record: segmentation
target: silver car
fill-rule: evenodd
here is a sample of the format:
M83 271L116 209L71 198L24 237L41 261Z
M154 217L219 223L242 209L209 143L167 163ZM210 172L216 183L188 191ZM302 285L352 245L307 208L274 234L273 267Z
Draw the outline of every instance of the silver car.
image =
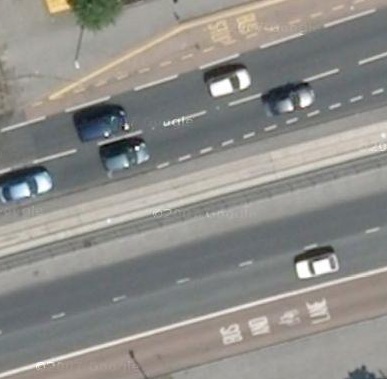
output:
M49 172L43 167L31 167L29 168L23 169L11 172L0 177L0 199L2 203L8 203L30 198L47 193L53 189L53 180Z
M312 105L315 100L315 94L309 83L302 82L294 84L290 83L283 86L272 89L262 96L262 101L266 112L268 116L278 115L292 112L298 109L303 109Z

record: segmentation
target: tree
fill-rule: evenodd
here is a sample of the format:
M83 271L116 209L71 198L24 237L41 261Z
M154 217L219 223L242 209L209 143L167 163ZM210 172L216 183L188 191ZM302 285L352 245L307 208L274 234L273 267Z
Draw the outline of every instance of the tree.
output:
M107 26L114 23L116 19L121 12L123 7L123 0L68 0L77 19L79 25L83 28L95 31L102 29Z

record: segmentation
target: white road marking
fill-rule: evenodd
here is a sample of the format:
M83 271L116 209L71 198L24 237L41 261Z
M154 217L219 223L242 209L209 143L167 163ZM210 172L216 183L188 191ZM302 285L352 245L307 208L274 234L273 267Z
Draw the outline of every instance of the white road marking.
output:
M258 99L263 95L260 93L256 94L254 94L240 99L229 102L228 105L230 107L245 103L254 100Z
M228 146L234 143L234 140L232 139L225 141L221 143L222 148L223 147Z
M289 25L293 25L297 24L301 22L301 19L294 19L290 21L289 20Z
M253 264L253 261L251 260L247 260L249 261L245 261L238 264L239 267L245 267Z
M184 284L190 281L190 278L183 278L178 280L177 279L176 284Z
M345 277L333 280L291 291L260 299L204 315L182 321L118 339L73 352L50 358L51 362L60 362L89 354L105 349L110 348L131 342L172 331L185 327L201 323L202 322L215 319L227 315L254 308L255 307L276 302L298 296L311 293L319 290L328 288L343 284L348 283L378 275L387 273L387 265L380 268L363 272ZM0 373L0 379L2 379L29 371L36 371L36 365L35 363Z
M321 12L317 12L312 14L309 16L312 18L314 18L320 17L324 14Z
M384 88L379 88L377 89L373 91L372 90L372 95L378 95L383 93L384 92Z
M261 45L260 48L263 49L278 45L295 39L303 36L304 34L300 32L277 40L264 44Z
M118 80L122 80L128 77L128 73L119 73L121 74L116 75L116 79Z
M170 162L166 162L162 163L156 166L157 169L162 169L168 167L170 164Z
M342 5L335 6L331 9L334 11L338 11L344 8L344 5L340 4Z
M51 319L55 320L58 319L63 318L66 314L64 312L60 312L62 313L55 314L51 316Z
M103 79L99 81L94 85L97 87L99 87L105 85L107 83L107 79Z
M219 64L227 62L238 58L241 55L238 53L236 54L235 54L222 58L221 59L210 62L199 67L200 70L203 70Z
M171 64L173 62L169 60L170 61L165 61L160 63L160 67L165 67Z
M35 124L39 122L44 121L47 117L48 116L44 116L29 120L27 120L27 121L12 125L2 128L1 131L2 133L10 131L16 129L21 128L25 126Z
M13 170L11 169L13 168L7 167L9 168L1 169L0 170L0 175L3 174L7 173Z
M243 139L248 139L254 137L256 133L254 132L249 132L251 133L247 133L243 135Z
M350 100L351 103L357 102L363 99L363 96L361 95L357 95L359 96L352 97Z
M372 14L376 12L376 11L375 7L374 9L370 9L353 15L341 18L334 21L329 22L324 24L324 28L328 28L334 26L344 23Z
M329 106L330 111L331 110L333 110L341 107L343 105L340 103L336 103Z
M102 97L92 101L86 102L82 104L65 109L65 112L68 113L91 106L99 104L107 101L111 99L111 96L105 96L107 97Z
M126 299L127 299L126 295L123 295L115 297L111 300L114 302L120 302Z
M212 151L213 151L213 147L208 147L204 148L200 150L200 154L206 154Z
M368 229L364 232L367 234L370 234L375 233L379 231L380 231L380 227L375 227L373 228Z
M178 158L179 163L180 162L188 160L192 158L193 157L189 154L182 156Z
M290 125L291 124L295 123L300 119L297 117L296 117L286 120L286 124Z
M266 132L274 130L277 128L277 125L273 124L275 125L271 125L264 128L265 133Z
M214 46L211 46L202 50L204 51L202 52L207 53L214 50L215 47Z
M179 75L176 74L176 75L169 76L161 79L138 86L134 88L134 91L138 91L152 87L177 79Z
M2 335L2 330L0 330L0 335Z
M320 114L320 110L314 110L316 111L309 112L307 115L307 117L312 117L316 116Z
M141 74L145 73L150 71L150 68L149 67L145 67L140 69L137 71Z
M336 68L334 69L320 73L309 77L302 80L306 82L311 82L336 74L340 72L340 68Z
M126 133L123 135L122 135L115 137L105 139L97 142L97 145L100 146L108 144L121 140L137 136L141 135L143 132L141 129L140 130L136 130L130 133Z
M192 58L193 56L193 54L191 53L189 54L187 54L181 57L182 60L186 60Z
M318 247L318 244L316 243L315 243L308 245L304 246L304 250L310 250Z
M208 113L207 112L206 110L201 110L203 111L199 111L195 113L187 115L188 116L182 116L186 119L194 119L202 116Z
M358 61L358 65L362 65L370 63L378 60L383 59L387 57L387 52L384 52L379 54L363 59Z
M33 160L34 165L35 164L38 164L49 161L75 154L77 151L77 149L72 149L65 151L54 154L40 158Z

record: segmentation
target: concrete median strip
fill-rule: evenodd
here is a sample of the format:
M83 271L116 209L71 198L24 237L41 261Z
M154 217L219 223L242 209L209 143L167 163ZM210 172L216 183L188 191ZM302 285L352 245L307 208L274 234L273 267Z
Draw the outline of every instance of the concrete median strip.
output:
M177 209L191 204L251 187L266 184L281 179L342 163L375 154L380 150L374 148L382 141L381 135L387 131L387 121L375 124L296 144L221 165L136 189L63 209L0 227L0 256L4 256L75 236L105 228L110 226L144 217L158 217L157 209Z

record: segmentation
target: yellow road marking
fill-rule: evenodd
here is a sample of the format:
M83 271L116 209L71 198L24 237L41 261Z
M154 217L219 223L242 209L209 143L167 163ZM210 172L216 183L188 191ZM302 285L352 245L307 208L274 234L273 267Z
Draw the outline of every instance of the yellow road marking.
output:
M54 93L49 96L49 100L55 100L67 93L73 90L77 87L117 66L125 61L134 57L185 31L190 30L194 28L220 19L237 15L247 12L265 8L290 1L291 0L268 0L238 7L234 9L226 10L213 15L203 17L203 18L187 22L176 27L162 35L135 49L86 76Z

